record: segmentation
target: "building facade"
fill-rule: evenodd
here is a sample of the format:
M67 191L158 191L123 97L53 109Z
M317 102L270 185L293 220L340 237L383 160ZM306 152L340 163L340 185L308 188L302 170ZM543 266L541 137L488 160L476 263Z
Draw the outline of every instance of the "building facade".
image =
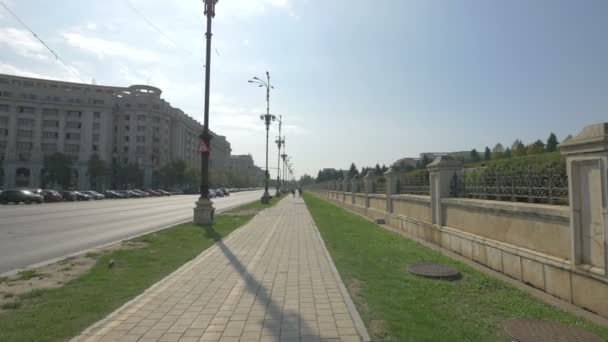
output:
M200 167L199 136L203 129L202 124L161 98L161 89L144 85L135 85L128 87L113 87L46 80L4 75L0 75L0 159L3 171L0 179L3 188L22 187L41 187L45 156L60 152L73 158L73 188L86 189L91 185L87 172L89 159L95 154L108 165L115 164L123 165L136 164L143 172L143 186L150 185L155 170L172 161L183 160L191 167ZM212 173L225 172L229 166L231 146L224 136L213 134L210 159Z

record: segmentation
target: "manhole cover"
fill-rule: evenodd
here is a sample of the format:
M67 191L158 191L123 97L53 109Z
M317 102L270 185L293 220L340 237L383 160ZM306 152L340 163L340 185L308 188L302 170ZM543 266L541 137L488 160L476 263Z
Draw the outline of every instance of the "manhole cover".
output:
M452 280L460 277L459 271L451 267L439 264L427 263L422 263L409 266L408 271L413 274L420 276L431 278L448 279Z
M504 330L514 341L523 342L541 342L545 341L552 342L600 342L604 340L600 337L584 330L574 327L564 325L559 323L539 320L519 319L514 319L503 323Z

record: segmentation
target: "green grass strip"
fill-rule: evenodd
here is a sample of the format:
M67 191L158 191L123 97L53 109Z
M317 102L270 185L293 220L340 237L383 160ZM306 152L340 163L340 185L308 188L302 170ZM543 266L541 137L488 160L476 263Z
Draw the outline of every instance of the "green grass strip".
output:
M216 239L224 237L250 220L255 214L256 210L249 210L243 215L229 215L244 209L262 209L271 205L258 206L254 203L234 209L226 215L220 214L216 216L216 223L211 231L191 224L181 225L137 238L132 241L147 243L144 248L119 250L99 257L96 264L89 272L57 289L37 290L35 295L23 296L6 307L7 311L0 313L0 341L6 342L41 341L63 341L79 334L86 328L109 314L214 244ZM114 260L114 267L108 268L109 260Z
M598 326L540 301L507 283L484 274L464 264L451 259L397 234L383 229L369 221L310 194L305 194L304 198L338 269L374 341L510 341L502 331L501 321L512 318L532 318L556 321L586 329L608 339L608 328ZM450 265L460 270L463 276L460 280L451 282L426 279L409 274L406 270L408 265L422 262L435 262Z

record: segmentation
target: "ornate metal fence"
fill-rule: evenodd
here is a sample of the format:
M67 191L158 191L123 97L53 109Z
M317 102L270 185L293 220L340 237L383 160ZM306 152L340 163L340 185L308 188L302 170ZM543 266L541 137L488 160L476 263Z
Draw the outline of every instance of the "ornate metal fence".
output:
M386 194L386 188L387 184L386 183L386 179L383 177L378 177L373 183L372 189L372 193L379 194Z
M412 176L404 175L400 175L398 179L398 184L397 189L399 194L407 194L426 195L430 195L430 181L428 175Z
M455 173L452 183L452 196L461 197L505 201L568 205L568 180L566 172L551 168L537 170L531 167L524 171L499 171L479 169L466 169L463 175L459 176Z

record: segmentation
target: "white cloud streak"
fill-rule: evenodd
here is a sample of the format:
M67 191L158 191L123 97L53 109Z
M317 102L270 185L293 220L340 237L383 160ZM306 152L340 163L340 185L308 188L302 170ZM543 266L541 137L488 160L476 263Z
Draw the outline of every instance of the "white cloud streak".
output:
M19 29L12 27L4 27L0 29L0 44L6 46L17 54L24 57L40 59L48 59L49 54L46 49L31 33L26 30Z
M108 57L114 57L127 58L133 60L146 61L150 62L160 60L160 56L154 52L142 49L130 47L120 42L84 35L76 32L70 32L62 34L69 45L94 54L101 59Z

